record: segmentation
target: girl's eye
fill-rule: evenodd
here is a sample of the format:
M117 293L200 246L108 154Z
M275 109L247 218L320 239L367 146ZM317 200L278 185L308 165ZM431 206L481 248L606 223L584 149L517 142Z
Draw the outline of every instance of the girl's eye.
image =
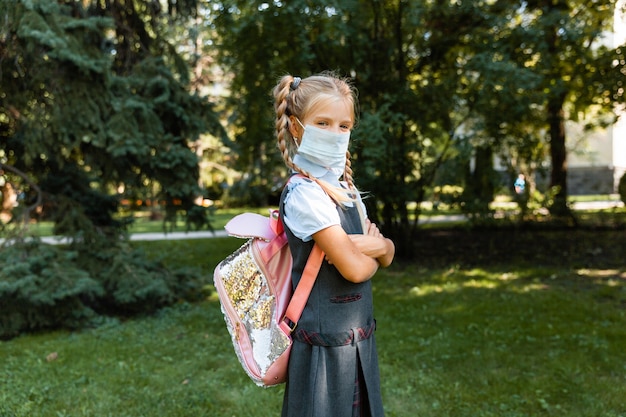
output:
M350 130L350 126L348 125L344 125L346 124L342 125L341 126L340 125L341 129L346 130Z

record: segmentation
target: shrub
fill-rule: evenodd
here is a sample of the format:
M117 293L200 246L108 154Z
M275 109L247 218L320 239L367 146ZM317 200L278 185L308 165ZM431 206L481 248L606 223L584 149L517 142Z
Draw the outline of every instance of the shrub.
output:
M149 259L141 250L131 248L127 242L104 240L95 244L84 245L75 244L65 247L47 245L38 240L28 241L17 241L3 248L0 264L0 339L12 338L22 332L56 328L79 328L91 324L105 316L125 317L131 315L151 313L162 307L182 299L197 300L202 291L199 272L189 268L170 270L158 261Z
M124 315L150 313L179 299L193 298L193 294L200 291L199 277L193 270L173 271L165 267L161 262L149 259L142 250L132 248L126 243L122 242L116 246L100 250L96 252L85 252L81 258L81 267L88 271L102 286L105 293L97 299L97 304L92 307L102 314Z
M83 325L95 316L94 312L84 301L92 300L103 294L103 287L85 271L76 267L77 252L62 250L54 246L44 245L37 241L19 243L3 248L0 260L0 321L0 338L12 337L25 330L36 330L61 326L75 328Z

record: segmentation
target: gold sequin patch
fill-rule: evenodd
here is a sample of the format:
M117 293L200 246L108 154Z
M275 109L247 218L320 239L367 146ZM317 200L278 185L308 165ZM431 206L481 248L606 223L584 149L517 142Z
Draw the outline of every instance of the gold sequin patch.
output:
M256 263L252 251L253 245L259 244L250 239L236 251L223 260L218 267L220 272L216 275L220 280L226 296L230 300L223 300L222 308L227 326L232 338L236 353L245 370L258 385L263 386L263 382L259 377L256 370L248 366L251 352L252 358L258 367L261 378L265 376L268 370L274 362L291 344L291 339L279 327L275 318L276 300L269 290L268 279ZM249 339L251 351L243 351L240 342L240 338L244 333ZM236 317L231 315L233 309Z
M250 251L251 242L249 241L223 261L221 271L226 292L239 317L248 329L265 329L270 327L273 312L272 309L274 298L269 292L267 279L256 264Z

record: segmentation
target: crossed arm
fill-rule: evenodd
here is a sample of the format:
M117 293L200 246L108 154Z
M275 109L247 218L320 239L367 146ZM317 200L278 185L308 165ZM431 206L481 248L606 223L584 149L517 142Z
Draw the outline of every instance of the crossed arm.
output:
M314 234L313 238L325 253L329 262L335 265L344 278L354 283L363 282L370 279L377 270L379 266L386 267L390 265L395 255L395 247L392 241L383 236L376 225L367 220L366 223L367 233L360 235L347 235L342 227L338 225L328 227Z

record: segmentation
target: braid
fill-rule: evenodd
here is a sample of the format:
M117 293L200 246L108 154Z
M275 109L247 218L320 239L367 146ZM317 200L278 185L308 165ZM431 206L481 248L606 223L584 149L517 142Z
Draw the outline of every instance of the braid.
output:
M295 152L294 139L289 129L289 115L293 113L293 109L290 108L288 99L294 100L294 95L291 87L296 79L292 76L287 75L282 77L279 83L274 89L273 93L275 100L275 105L276 119L275 126L277 138L277 144L283 159L287 167L303 175L312 180L317 181L312 175L295 164L292 159L292 156Z
M346 161L343 178L346 182L349 190L354 190L355 186L353 180L353 172L351 168L351 154L348 150L346 153Z
M273 92L275 100L275 105L276 119L275 126L279 149L283 158L286 162L289 157L289 146L286 138L290 138L291 134L289 133L288 126L289 121L287 111L287 102L286 98L289 93L289 83L288 76L284 76L275 88Z

